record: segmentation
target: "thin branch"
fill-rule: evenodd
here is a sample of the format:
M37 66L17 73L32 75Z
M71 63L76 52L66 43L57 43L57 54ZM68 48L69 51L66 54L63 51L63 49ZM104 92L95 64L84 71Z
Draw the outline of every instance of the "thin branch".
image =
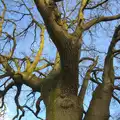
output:
M90 9L94 9L100 6L101 6L107 2L109 1L107 0L105 0L95 5L90 7L86 7L85 9L92 10Z
M80 63L84 61L89 60L94 62L95 60L95 59L88 57L84 57L80 59L79 62Z
M4 7L4 9L1 16L0 17L1 17L0 20L0 37L2 34L2 28L4 21L5 14L7 7L6 9L6 5L4 1L5 0L1 0L2 3Z

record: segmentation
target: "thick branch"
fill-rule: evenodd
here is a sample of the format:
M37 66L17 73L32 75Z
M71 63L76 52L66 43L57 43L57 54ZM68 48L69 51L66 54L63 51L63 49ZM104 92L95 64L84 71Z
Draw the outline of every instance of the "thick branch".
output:
M114 79L114 73L113 62L114 52L114 48L116 44L119 40L118 38L120 35L119 34L120 28L120 24L115 30L113 37L108 50L107 55L105 59L104 68L104 74L103 75L104 79L104 83L109 84L107 83L112 83L113 85Z
M111 42L108 50L107 55L105 59L104 65L104 69L102 79L103 77L103 83L98 86L97 87L93 94L93 97L91 101L90 106L85 117L85 120L91 119L90 120L96 119L100 120L104 119L108 119L109 117L109 107L113 91L114 79L114 73L113 62L113 58L114 48L116 44L118 41L118 39L116 39L119 35L120 26L119 25L116 29ZM99 111L96 111L97 108L99 108Z
M103 22L115 20L120 19L120 14L113 16L101 16L90 21L84 24L83 27L84 30L87 30L91 27L101 22Z
M64 30L64 25L59 12L58 13L58 9L56 5L51 3L52 4L47 4L46 2L39 0L34 0L38 10L40 13L44 21L48 32L50 36L57 48L59 52L62 51L62 50L65 46L67 40L71 40L72 39L70 35L68 34L66 30Z

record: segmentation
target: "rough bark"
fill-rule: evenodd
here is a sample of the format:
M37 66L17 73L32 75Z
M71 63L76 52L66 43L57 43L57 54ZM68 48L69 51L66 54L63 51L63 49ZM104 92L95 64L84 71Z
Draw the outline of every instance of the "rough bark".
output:
M64 52L61 62L64 62L60 64L61 68L59 73L55 76L51 83L46 82L43 86L42 91L43 98L46 106L46 118L50 120L74 120L72 119L79 120L80 118L80 110L78 98L77 94L78 86L78 52L77 55L75 53L73 58L74 49L70 48L71 49L65 49L68 50ZM68 48L70 47L69 45ZM70 54L71 52L71 56ZM68 64L65 64L66 63Z
M60 69L58 75L57 73L50 82L45 82L42 87L42 91L43 99L45 103L46 107L46 118L50 120L78 120L82 119L82 110L79 103L79 97L83 97L81 96L77 97L78 89L78 67L79 61L80 47L82 39L80 39L83 31L84 27L82 26L84 22L83 12L87 4L87 1L82 0L82 6L79 13L79 23L73 35L69 34L63 29L64 25L59 23L63 21L61 19L58 11L56 6L52 4L48 4L50 3L50 1L46 4L44 1L36 0L35 1L38 10L43 18L44 21L48 32L53 42L56 46L58 50L60 57ZM109 117L109 106L112 94L112 84L111 79L113 80L114 79L113 64L113 59L111 56L111 49L112 51L111 47L109 51L108 49L108 54L105 61L103 79L103 83L97 87L95 91L94 92L93 97L91 101L90 106L86 115L84 119L87 120L107 120ZM82 105L83 103L83 99L81 103ZM110 69L109 67L110 64Z
M89 107L89 109L86 115L85 116L85 120L108 120L110 116L109 111L109 107L112 95L112 85L110 84L106 85L108 86L101 85L97 87L93 95L93 97Z
M103 75L102 76L102 84L97 79L96 73L94 71L97 64L98 58L97 59L86 57L79 60L82 49L81 50L83 36L82 36L85 31L90 29L93 26L101 22L105 22L120 19L120 13L113 16L100 16L96 17L94 16L89 19L85 16L88 14L85 10L88 9L94 10L94 9L105 5L109 1L107 0L95 2L87 0L82 0L76 4L75 8L71 11L70 15L65 14L66 10L63 10L65 15L63 18L63 14L59 12L56 2L60 2L63 0L34 0L36 6L38 11L43 19L44 23L40 24L35 17L32 12L27 6L26 1L22 0L20 7L24 6L29 14L25 14L15 10L8 10L4 0L1 0L3 7L2 15L0 17L0 36L4 36L7 41L13 40L13 46L8 55L0 55L0 63L2 66L4 74L0 75L0 79L4 78L9 77L7 81L11 79L13 81L9 84L4 83L1 87L5 86L4 90L0 90L0 97L2 97L2 107L4 104L4 97L9 89L16 85L17 89L16 94L14 99L17 107L17 115L13 119L13 120L17 118L20 119L24 116L25 112L25 108L29 110L39 119L38 115L40 111L40 103L42 99L45 104L46 108L46 119L49 120L104 120L108 120L110 115L109 110L110 103L115 87L119 87L116 89L120 90L119 86L114 86L114 74L113 57L120 53L120 50L115 50L115 45L120 39L120 26L117 27L114 34L107 53L104 64L104 68L102 68ZM37 25L40 29L40 44L39 49L35 57L31 59L28 57L22 58L15 58L14 54L17 43L16 39L17 37L27 33L27 31L35 24L35 33L34 40L37 36L36 33ZM47 31L58 52L57 51L56 59L54 63L52 63L47 60L47 65L46 62L43 66L39 66L44 46L45 35L44 31L47 30ZM19 102L19 98L21 90L23 84L32 88L32 93L38 92L41 93L39 98L36 101L36 111L33 110L26 105L21 106ZM98 85L94 91L92 97L88 110L84 112L84 100L92 71L94 75L92 79ZM84 60L90 60L94 63L89 66L85 76L84 76L80 91L78 94L79 76L79 62ZM24 16L31 16L31 22L26 29L18 34L15 30L18 28L17 24L22 20ZM12 23L14 27L12 35L4 31L3 27L6 22ZM18 20L10 19L5 16L6 11L11 13L15 13L21 16L23 14L23 16ZM49 66L52 66L52 70L47 74L42 73L41 70ZM78 5L79 7L78 14L74 20L68 18L78 9ZM73 33L68 32L71 29L71 24L73 24L72 26L77 27L74 29L73 27ZM4 45L2 52L6 48ZM20 116L19 111L23 112ZM24 72L22 69L24 63ZM40 73L38 77L36 73ZM6 28L7 24L6 23L5 28ZM14 69L14 64L16 68ZM63 2L62 7L64 6Z
M53 81L48 85L47 81L44 85L43 83L42 90L43 100L44 100L46 107L46 115L47 119L52 120L71 120L76 119L74 120L79 120L79 107L77 94L78 90L78 74L79 54L79 49L77 44L74 44L74 37L70 35L63 29L63 25L60 25L59 22L60 19L59 18L58 12L55 6L48 7L44 2L35 0L37 7L42 16L47 28L47 30L50 36L57 48L60 56L60 73L55 76L54 77L51 81Z
M93 94L93 98L92 99L88 110L86 115L85 116L85 120L108 120L110 116L109 110L110 102L112 97L114 82L114 73L113 60L114 48L116 44L119 40L120 39L119 36L119 32L120 26L118 26L115 31L113 36L112 40L108 49L107 55L105 59L104 66L103 79L103 83L97 87Z

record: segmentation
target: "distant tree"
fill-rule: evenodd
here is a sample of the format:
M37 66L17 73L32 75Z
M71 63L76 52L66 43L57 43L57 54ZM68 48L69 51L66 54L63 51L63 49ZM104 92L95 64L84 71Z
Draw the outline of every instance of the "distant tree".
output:
M32 112L38 119L43 119L38 116L41 110L40 105L41 101L44 102L46 109L46 119L50 120L108 120L110 117L110 103L112 98L120 103L118 94L120 89L120 75L119 69L120 49L119 45L120 37L120 27L119 23L120 15L120 1L118 0L54 0L34 0L34 4L32 0L1 0L0 7L0 45L0 82L1 86L0 95L2 102L1 109L4 105L4 99L8 91L15 86L17 88L14 100L17 107L17 113L12 120L19 119L25 116L25 111L28 110ZM34 96L36 92L41 93L37 100L34 100L36 111L26 103L21 105L20 96L21 92L24 91L26 85L31 88L30 92L27 96L29 102L30 94ZM44 49L50 45L44 44L48 36L48 35L57 50L55 60L49 60L43 54ZM22 39L23 48L25 45L24 41L29 38L29 45L31 44L29 52L24 51L24 54L18 54L19 48L18 50L19 43ZM99 46L95 41L104 40L106 47L108 47L108 51L102 51L98 49ZM85 109L86 100L85 96L92 97L92 98L87 109ZM110 35L109 39L111 42L106 42L108 38L103 35L99 36L104 31ZM87 96L87 89L92 92L91 96ZM38 49L34 46L37 42L40 44ZM92 83L93 89L89 89ZM53 49L49 53L51 56ZM20 110L22 114L19 115ZM92 45L89 45L90 41ZM85 64L84 61L88 61Z

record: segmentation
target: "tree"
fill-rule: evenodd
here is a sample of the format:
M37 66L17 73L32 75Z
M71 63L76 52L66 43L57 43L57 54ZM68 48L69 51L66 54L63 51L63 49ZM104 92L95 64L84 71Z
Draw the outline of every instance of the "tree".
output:
M20 1L15 0L10 3L6 0L1 0L1 10L2 12L0 17L1 19L0 24L1 46L2 46L0 58L1 70L1 86L5 89L0 91L1 96L2 100L2 108L4 104L4 98L8 91L15 85L17 89L16 94L14 99L17 107L17 115L13 119L13 120L17 118L21 119L25 114L25 110L28 109L39 119L38 115L40 111L40 102L43 101L45 105L46 109L46 119L51 120L82 120L82 118L85 120L108 120L110 117L110 108L109 110L111 99L113 98L120 103L119 96L115 95L120 91L119 82L119 73L116 69L116 65L115 64L114 59L120 60L119 55L120 26L118 24L120 17L119 4L120 2L116 0L96 0L83 0L71 1L72 8L70 5L70 1L60 1L56 3L52 0L33 0L35 1L19 0ZM105 29L108 23L113 23L113 27L115 28L114 34L108 28L107 31L112 34L110 45L108 46L108 50L104 57L101 67L100 58L102 53L96 54L94 58L87 54L86 53L86 57L83 57L83 53L95 51L96 49L92 50L89 45L84 48L85 44L84 35L86 33L90 33L92 38L94 38L93 34L96 34L93 28L97 31ZM22 39L29 35L30 30L34 35L34 39L33 44L40 39L39 51L35 52L36 49L31 49L31 56L27 55L16 57L17 44L19 43L17 39ZM40 96L35 102L36 107L36 111L32 110L29 106L20 104L19 97L22 90L23 85L29 86L33 90L28 96L37 92L39 92ZM44 48L44 40L46 39L45 35L48 33L57 50L56 55L54 62L42 57L42 53ZM87 88L89 88L88 83L91 82L97 87L93 90L92 98L89 106L87 110L88 111L84 110L84 102ZM84 69L85 74L81 81L79 81L79 64L86 60L94 63L87 62L88 66L86 71L85 67ZM20 28L25 20L31 23L25 23L25 28ZM48 67L49 68L47 72L41 71L44 69ZM38 32L40 32L40 37L38 36ZM111 4L112 6L112 10L110 10ZM45 61L43 65L41 61ZM19 111L23 112L19 115ZM38 19L38 12L40 16ZM69 6L66 9L65 6ZM104 37L100 39L105 39ZM11 28L8 26L11 25ZM44 31L47 30L47 33Z

